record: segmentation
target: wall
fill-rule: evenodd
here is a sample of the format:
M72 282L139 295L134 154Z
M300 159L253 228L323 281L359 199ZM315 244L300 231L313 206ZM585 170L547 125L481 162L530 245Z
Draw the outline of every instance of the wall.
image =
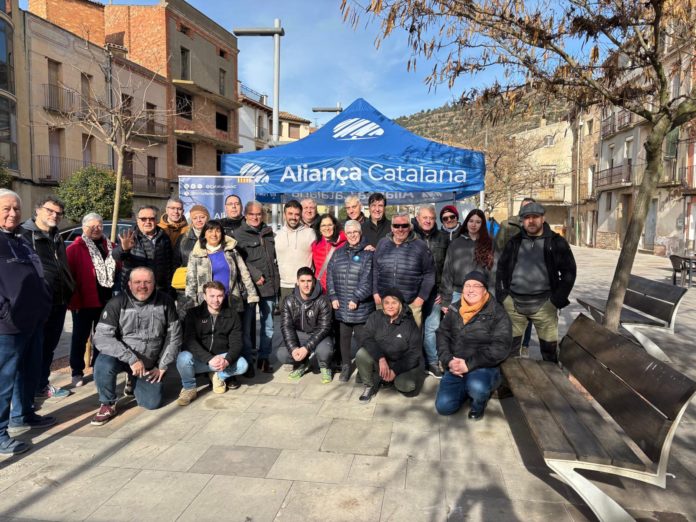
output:
M84 0L29 0L29 11L73 33L81 38L85 38L96 45L103 46L104 42L104 5Z

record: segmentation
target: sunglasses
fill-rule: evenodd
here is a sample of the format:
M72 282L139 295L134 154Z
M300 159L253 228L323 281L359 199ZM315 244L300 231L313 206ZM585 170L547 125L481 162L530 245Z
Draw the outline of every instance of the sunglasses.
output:
M456 221L457 219L457 217L453 215L447 215L442 217L442 221Z
M141 221L148 222L152 222L156 221L156 218L152 217L138 217L137 219Z
M399 229L405 229L410 227L411 226L407 223L403 223L405 224L391 224L392 228Z

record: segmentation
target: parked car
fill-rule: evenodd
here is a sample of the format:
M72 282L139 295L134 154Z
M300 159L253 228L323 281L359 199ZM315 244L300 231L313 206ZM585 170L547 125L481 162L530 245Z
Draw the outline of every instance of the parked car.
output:
M82 235L82 226L78 225L66 229L60 232L61 236L63 239L66 247L70 245L76 238ZM119 220L117 230L117 234L121 234L126 230L133 228L136 224L132 221L128 220ZM110 237L112 226L112 220L104 220L104 235L108 238ZM115 241L118 243L118 236Z

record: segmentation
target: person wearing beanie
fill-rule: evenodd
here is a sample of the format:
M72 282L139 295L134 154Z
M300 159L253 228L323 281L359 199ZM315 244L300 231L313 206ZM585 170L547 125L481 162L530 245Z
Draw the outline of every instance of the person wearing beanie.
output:
M465 276L461 300L451 304L441 323L437 333L438 356L445 372L438 389L435 404L437 412L442 415L451 415L457 412L467 400L471 398L471 408L468 415L469 419L482 420L487 402L491 394L501 383L500 365L510 354L512 335L512 327L510 319L504 308L488 293L488 277L484 272L472 271Z
M208 209L202 205L193 205L189 211L191 224L188 230L183 234L179 236L174 248L174 264L175 268L184 267L188 265L189 256L193 248L200 236L201 231L206 223L210 220L210 215Z
M363 392L359 398L360 403L368 403L382 385L387 386L392 385L405 396L413 397L418 395L424 380L422 353L422 335L414 320L402 293L398 288L388 288L381 292L382 308L371 313L364 327L361 346L356 355L355 362L364 386Z
M447 234L450 242L460 235L459 212L455 205L445 205L440 212L440 220L442 224L441 230Z

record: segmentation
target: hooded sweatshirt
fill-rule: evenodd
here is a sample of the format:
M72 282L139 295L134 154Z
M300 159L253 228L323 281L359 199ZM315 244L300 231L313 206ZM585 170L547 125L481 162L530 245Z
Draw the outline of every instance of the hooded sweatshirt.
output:
M276 254L280 276L280 286L283 288L294 288L297 278L297 270L302 267L312 267L312 244L316 239L316 234L312 228L301 223L296 229L291 229L286 225L281 228L276 235L275 240L275 244Z

